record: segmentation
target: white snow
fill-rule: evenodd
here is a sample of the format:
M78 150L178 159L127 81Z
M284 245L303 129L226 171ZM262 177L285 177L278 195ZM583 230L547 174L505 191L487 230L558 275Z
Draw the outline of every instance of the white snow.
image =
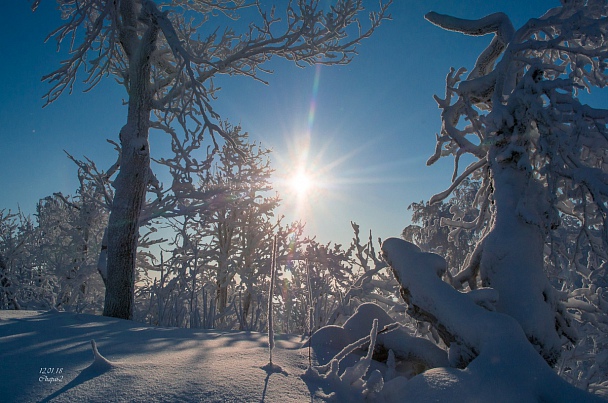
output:
M522 328L514 319L504 314L491 311L479 306L466 294L455 290L437 276L446 262L436 254L422 252L418 247L401 239L390 238L381 245L384 257L393 269L400 283L409 292L410 302L429 314L454 337L449 357L472 353L474 358L464 369L448 368L433 368L402 384L401 395L412 401L546 402L585 402L602 401L599 397L587 393L574 387L558 377L527 340ZM458 351L452 351L455 344Z
M0 311L0 401L29 403L38 401L73 402L285 402L323 401L313 396L301 377L308 365L306 350L300 350L303 341L300 337L275 335L274 362L283 368L280 372L264 367L268 362L268 339L266 334L247 332L222 332L172 328L156 328L129 321L98 316L58 312L12 311ZM90 340L94 340L100 355L94 358ZM44 375L40 373L42 368L54 368L54 374Z
M364 303L359 306L354 314L341 326L327 326L320 329L312 335L311 342L318 363L326 363L338 352L348 345L368 336L374 320L378 321L378 330L391 326L394 321L384 310L374 303ZM394 330L377 335L378 344L386 350L392 351L394 355L401 364L399 375L410 377L416 372L416 368L429 368L448 365L447 353L428 340L411 336L405 327L397 325Z
M446 299L460 307L459 319L478 332L480 355L463 370L448 367L446 355L427 349L433 343L412 337L399 325L392 332L376 334L390 319L377 305L365 304L341 327L335 326L319 330L312 339L315 350L326 341L326 351L335 354L356 336L364 335L363 347L343 354L344 358L324 357L329 366L320 366L322 360L315 359L309 369L307 345L300 336L277 335L273 356L274 367L268 366L268 334L249 332L224 332L195 329L149 327L136 322L99 316L51 311L0 311L0 353L2 368L0 379L0 399L4 402L253 402L375 401L380 402L474 401L522 402L539 400L573 402L595 401L600 399L572 387L555 374L527 341L521 329L491 329L493 325L511 327L516 322L504 315L488 311L474 304L467 295L450 290L454 295ZM435 354L435 365L443 365L415 375L410 368L402 366L407 351L411 360L417 354L425 355L427 361ZM365 346L371 340L372 346L390 347L387 364L372 359ZM426 254L412 250L419 262L424 262ZM454 309L443 306L436 313L455 313ZM476 318L486 317L476 326L469 325ZM440 281L433 272L425 272Z

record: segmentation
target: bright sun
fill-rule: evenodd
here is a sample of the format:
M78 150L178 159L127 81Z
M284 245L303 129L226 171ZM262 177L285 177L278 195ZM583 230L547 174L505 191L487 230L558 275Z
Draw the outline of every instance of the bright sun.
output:
M314 184L311 178L304 170L300 170L292 177L290 181L290 185L293 191L297 192L298 194L303 195L307 193L314 185Z

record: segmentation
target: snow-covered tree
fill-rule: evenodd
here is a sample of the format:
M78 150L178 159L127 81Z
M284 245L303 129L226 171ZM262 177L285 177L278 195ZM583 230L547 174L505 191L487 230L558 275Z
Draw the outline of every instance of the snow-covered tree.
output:
M277 196L269 196L268 192L272 189L269 182L272 171L269 158L270 151L256 144L247 143L248 135L237 131L233 138L234 146L224 145L218 162L211 171L208 186L224 189L224 193L214 204L213 210L209 216L208 226L203 231L205 236L209 237L217 266L217 305L220 315L226 309L228 302L228 288L237 273L245 287L244 315L246 316L251 302L252 286L260 266L266 266L271 255L270 247L274 230L273 226L270 222L279 201Z
M315 238L308 237L300 241L293 240L287 253L280 257L280 261L285 263L285 267L289 274L279 286L284 310L283 328L287 332L299 334L305 334L309 328L315 330L323 326L341 321L354 312L356 305L357 298L366 291L372 291L374 287L363 287L363 283L371 282L373 273L368 273L364 280L357 281L357 276L362 274L361 269L351 258L352 249L344 250L342 245L329 242L321 245Z
M479 239L479 235L487 222L480 220L475 228L449 227L448 223L455 215L466 221L471 221L479 214L479 210L474 207L474 200L479 187L479 182L466 179L455 191L449 200L431 204L427 202L412 203L407 209L412 211L411 224L403 229L402 238L419 246L422 250L439 254L443 256L452 270L460 267Z
M22 305L27 308L27 302L39 294L35 290L40 283L34 269L34 259L28 246L35 242L35 232L33 222L20 211L16 213L0 209L0 309L22 309Z
M608 6L605 1L588 1L567 2L516 30L501 12L472 22L429 12L425 18L441 27L471 35L496 34L490 45L479 57L470 75L465 69L449 72L445 99L436 98L442 113L442 127L430 165L443 156L454 156L455 166L451 187L431 199L431 205L416 205L415 210L429 225L405 230L403 235L436 253L447 253L464 229L473 231L465 240L472 241L479 233L480 239L454 276L449 276L446 259L398 238L384 240L381 253L400 284L400 296L408 304L407 314L421 322L430 323L439 338L435 342L447 352L447 362L429 366L407 381L387 375L377 393L384 399L406 396L414 401L482 400L501 399L511 401L601 401L597 395L606 396L605 311L607 304L601 284L605 284L607 237L608 166L605 162L608 148L608 111L584 104L578 94L608 85ZM578 327L584 339L560 359L562 344L576 340ZM325 329L326 335L347 335L345 326ZM434 211L450 232L444 232L431 217ZM467 192L470 177L481 185L473 192ZM462 262L462 255L452 254L451 264ZM390 371L394 368L395 357L386 361ZM470 163L461 173L459 166L464 159ZM549 366L560 362L555 371ZM569 385L564 378L582 390Z
M266 71L262 65L274 56L291 60L298 64L346 64L355 53L355 46L369 36L387 17L387 4L380 3L378 12L371 13L368 27L364 28L359 18L363 8L362 0L340 0L328 10L323 9L318 0L300 1L266 9L259 2L247 3L241 0L203 0L194 2L177 0L164 3L148 0L56 0L65 23L50 34L59 44L70 43L68 56L58 69L44 78L53 85L47 95L47 102L51 103L67 90L72 90L78 71L85 70L85 83L93 88L105 75L112 74L126 87L128 112L126 122L119 134L121 154L118 173L113 182L115 190L108 227L107 246L107 279L104 315L131 319L133 311L136 254L141 213L147 190L157 182L151 170L148 136L151 128L163 130L170 134L176 146L176 127L180 127L186 137L202 138L208 134L215 142L217 134L231 143L231 138L217 122L219 117L212 107L212 101L218 92L211 79L224 75L240 75L263 81L258 74ZM235 21L243 11L258 10L256 20L242 26L238 34ZM205 166L206 162L190 158L191 166ZM234 21L223 29L217 27L227 21ZM34 10L42 0L34 0ZM279 10L283 10L285 17L279 18Z
M56 300L53 305L58 309L93 312L97 312L102 308L104 288L102 280L97 270L97 260L100 252L103 235L107 219L107 213L94 198L98 196L88 188L81 187L75 197L68 197L58 194L43 199L38 203L36 216L37 228L40 234L40 243L28 246L38 255L40 269L44 271L45 275L54 278L56 283Z
M291 231L281 225L281 217L275 220L275 210L279 203L279 197L271 194L270 177L273 171L270 165L270 151L255 143L249 143L248 134L226 124L232 134L234 145L225 144L216 155L215 162L205 171L197 172L195 177L188 177L186 168L175 159L170 163L166 160L160 161L169 167L174 177L173 196L167 195L164 199L175 198L178 209L162 210L155 216L165 218L162 225L175 234L171 240L163 245L163 263L156 265L141 291L144 300L148 299L150 304L143 304L137 314L138 318L165 325L170 324L177 326L234 328L236 322L240 329L261 329L260 302L268 300L266 279L269 275L272 239L277 235L285 245L285 231ZM144 211L153 213L156 200L146 204ZM206 199L206 205L198 205Z
M380 257L376 251L371 230L367 242L362 242L360 235L360 228L358 224L351 222L353 230L353 238L346 254L351 276L347 281L340 284L341 286L337 293L337 306L328 320L329 325L341 324L354 313L357 307L366 302L373 302L381 306L388 311L403 319L402 314L404 310L402 303L395 298L398 288L398 284L390 273L385 262Z
M477 218L469 222L457 216L446 223L453 227L471 228L490 217L490 221L474 251L454 279L454 286L468 285L473 290L480 285L494 288L499 294L496 309L513 317L520 323L529 339L548 363L555 364L560 354L564 336L572 342L576 339L560 293L550 284L543 271L545 245L559 249L564 247L559 238L549 235L565 220L576 220L578 241L571 253L571 264L584 266L591 272L600 269L599 263L605 262L608 248L608 153L608 110L596 108L580 102L579 91L589 91L607 85L608 7L605 1L564 1L561 5L515 29L506 15L499 13L472 21L431 13L425 16L430 22L446 29L470 35L495 34L491 43L478 58L472 70L467 76L465 68L448 73L445 98L435 97L442 112L442 130L437 136L436 152L427 163L432 164L442 156L453 155L455 163L452 185L444 192L433 197L431 203L443 200L470 175L482 182L474 202L479 211ZM467 154L474 160L460 173L459 163ZM599 260L583 260L586 248L593 250Z
M99 253L107 215L101 206L93 199L94 195L88 187L81 187L75 197L58 194L39 200L34 220L20 212L16 214L0 212L0 309L48 309L52 308L82 312L98 312L103 306L103 282L97 271L97 258Z
M500 297L496 291L489 288L460 292L440 279L447 269L446 260L434 253L423 252L416 246L401 239L389 238L382 245L383 256L393 271L401 286L401 295L408 304L408 312L415 318L431 322L449 347L446 360L404 382L398 378L384 385L381 394L394 394L397 390L397 396L406 396L414 401L490 401L494 399L505 401L600 402L601 398L571 385L557 375L533 346L517 320L494 309Z

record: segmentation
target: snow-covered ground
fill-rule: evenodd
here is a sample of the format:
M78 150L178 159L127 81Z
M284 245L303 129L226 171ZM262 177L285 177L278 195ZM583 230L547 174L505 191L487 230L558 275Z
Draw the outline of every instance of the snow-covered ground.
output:
M307 368L308 357L301 348L302 338L276 336L273 362L281 367L281 372L262 369L268 362L268 340L266 334L243 332L222 332L187 329L147 327L139 323L99 316L54 312L18 311L0 311L0 402L7 402L208 402L292 402L323 401L316 397L311 397L311 392L301 376ZM98 350L111 363L95 362L90 340L95 340Z
M511 365L508 358L522 356L521 351L492 351L483 353L464 370L446 367L434 368L410 379L412 367L392 364L388 365L375 361L362 349L348 355L346 344L359 337L374 321L370 335L373 344L395 349L397 355L425 363L438 359L422 344L399 337L376 333L383 325L383 316L369 303L341 327L333 326L313 336L313 369L308 369L308 351L301 337L280 335L275 338L272 368L268 364L268 338L266 334L247 332L223 332L194 329L149 327L136 322L99 316L50 311L0 311L0 402L313 402L351 402L367 400L384 403L408 401L415 402L491 401L496 402L601 402L602 398L574 389L556 376L529 345L521 347L533 352ZM339 358L332 358L342 348ZM507 347L513 347L514 343L503 343Z

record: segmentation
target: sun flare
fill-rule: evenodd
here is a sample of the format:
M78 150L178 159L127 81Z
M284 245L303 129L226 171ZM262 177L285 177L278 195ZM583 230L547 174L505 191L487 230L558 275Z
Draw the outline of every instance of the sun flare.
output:
M301 195L306 194L314 185L313 181L310 175L307 174L304 170L300 170L291 178L290 183L292 190Z

